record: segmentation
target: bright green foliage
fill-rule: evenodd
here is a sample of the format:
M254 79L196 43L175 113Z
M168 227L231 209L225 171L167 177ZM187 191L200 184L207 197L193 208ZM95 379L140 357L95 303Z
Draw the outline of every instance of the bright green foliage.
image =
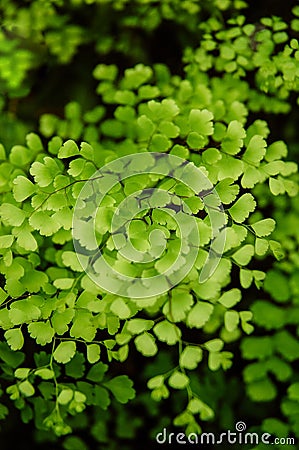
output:
M174 371L170 377L168 381L169 386L175 389L184 389L189 383L189 378L183 373L178 371Z
M0 147L0 323L3 339L0 356L5 402L13 401L25 424L32 420L45 442L50 432L54 443L70 450L86 450L85 431L96 443L92 448L131 448L128 443L144 426L130 402L143 411L158 431L171 421L187 433L205 431L205 420L221 430L232 429L240 418L235 411L241 398L249 408L247 426L261 401L266 404L258 415L273 414L272 401L281 405L282 417L261 419L260 428L266 432L298 435L298 374L295 366L298 359L299 219L297 164L288 159L288 148L273 129L272 115L289 113L298 91L298 8L293 9L290 25L275 15L250 23L238 12L247 5L242 1L70 0L36 0L21 4L4 0L0 7L3 23L0 32L0 127L4 130ZM113 268L128 277L149 279L147 289L153 278L174 266L179 270L184 267L194 246L198 252L190 271L174 286L170 269L163 294L145 298L134 298L134 285L126 296L106 292L84 272L88 265L97 270L99 250ZM148 152L167 153L192 162L206 177L192 190L182 168L178 180L164 175L162 161L159 174L151 173L152 157ZM44 69L55 77L56 72L73 79L65 94L51 105L38 105L36 80ZM162 65L149 49L156 38L161 46L160 29L166 37L166 25L175 29L176 40L170 45L182 50L183 58L171 64L172 56ZM140 153L143 159L91 183L85 199L80 193L86 181L109 162ZM177 220L186 228L184 217L192 215L200 240L182 238ZM74 236L80 246L80 259L74 249L72 232L75 207L84 212L79 236ZM219 254L219 260L206 280L200 279L204 266ZM24 104L36 109L32 123L22 121ZM175 406L166 419L158 408L164 399ZM135 193L144 191L143 210L138 211ZM100 187L106 194L100 206L94 188ZM136 378L138 389L146 384L151 394L134 391L133 384ZM0 419L5 419L9 410L0 404ZM135 174L121 181L117 175L125 171ZM95 218L95 234L91 233L87 222ZM290 158L296 160L295 149L291 146ZM239 365L244 372L241 386ZM88 250L94 251L94 259L88 257ZM39 114L39 130L34 122ZM97 84L94 94L92 76ZM109 435L112 422L114 436ZM219 198L211 194L213 187Z
M252 195L248 193L246 193L241 196L234 204L229 210L231 216L234 221L238 223L242 223L249 215L255 209L256 203Z
M132 387L133 383L132 382L127 376L122 375L114 378L104 383L104 386L108 388L112 393L118 402L122 403L122 404L126 403L131 399L135 397L135 392L133 388Z
M145 356L153 356L157 353L158 349L157 345L156 345L154 337L150 334L145 332L137 336L134 341L137 349L137 350Z
M55 350L53 354L53 356L57 362L67 363L68 362L74 357L76 350L76 345L74 341L71 341L67 342L61 342Z
M180 362L181 366L186 368L189 369L195 369L200 361L202 360L202 357L203 353L201 348L199 347L191 346L187 346L183 351L181 354L180 358Z
M275 227L275 221L272 219L263 219L251 225L252 228L256 235L256 236L261 237L267 236L271 234L273 231Z
M20 329L16 328L18 329L12 329L8 330L4 333L5 339L6 339L8 344L12 350L19 350L23 347L24 343L24 338L22 333Z
M197 302L195 306L192 308L188 314L187 320L187 324L189 327L193 327L200 328L208 321L213 311L213 306L210 304L206 302Z

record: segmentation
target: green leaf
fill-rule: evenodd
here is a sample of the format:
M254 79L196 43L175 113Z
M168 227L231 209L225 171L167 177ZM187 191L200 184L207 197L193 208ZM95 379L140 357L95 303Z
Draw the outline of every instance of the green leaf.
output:
M132 337L133 336L126 331L128 331L126 327L125 326L121 332L115 335L115 337L117 344L122 346L129 343ZM135 333L138 334L138 333L139 332ZM140 320L142 320L141 318Z
M78 158L76 159L71 161L69 165L69 169L68 169L67 173L73 177L77 177L82 174L83 171L86 166L86 160L82 158Z
M36 339L37 344L44 345L45 345L52 342L54 335L54 331L49 321L45 321L47 322L38 322L32 323L28 325L28 331L31 337L35 339Z
M268 161L280 160L282 158L286 157L288 152L286 144L282 141L277 141L268 146L265 158Z
M153 72L151 68L141 63L140 63L135 66L136 67L126 69L125 71L125 75L122 81L122 87L128 89L136 89L151 79Z
M118 71L118 70L117 66L113 64L109 65L103 64L98 64L93 71L93 75L95 79L100 80L107 80L112 81L116 78Z
M159 131L167 137L170 138L175 138L179 135L180 131L179 127L178 127L174 124L172 122L168 121L164 120L166 121L161 121L159 125Z
M44 157L43 159L44 163L37 161L32 164L30 169L30 173L34 178L36 183L41 187L46 187L53 183L54 177L60 173L60 168L57 162L53 158L49 157Z
M278 329L284 326L287 322L287 311L271 303L264 300L258 300L254 302L251 308L252 313L254 314L255 322L258 325L268 330L274 329Z
M244 172L244 165L243 161L226 154L222 154L222 158L215 164L215 168L219 169L218 170L218 180L222 180L226 178L230 178L234 180L237 180Z
M76 352L76 353L73 358L69 362L65 364L65 375L72 378L76 379L80 379L84 376L85 372L85 359L84 355L80 352Z
M270 434L278 436L280 438L285 438L285 436L288 436L289 430L289 425L278 419L274 418L271 417L264 420L263 419L262 427L263 431L270 433Z
M115 101L120 104L127 105L134 105L136 100L134 99L136 98L134 93L132 91L126 90L120 90L115 92Z
M288 389L288 396L293 400L299 401L299 382L297 382L292 384L291 384Z
M150 334L146 332L143 332L143 333L137 336L134 341L137 350L145 356L149 357L153 356L157 353L158 349L157 344L156 346L155 338Z
M50 154L57 155L60 148L61 148L62 144L63 141L62 141L61 137L58 136L54 136L48 143L48 150Z
M35 370L34 374L37 376L38 376L44 380L49 380L54 378L54 371L48 368L39 368Z
M231 359L233 355L232 353L228 352L220 352L222 353L216 352L211 352L209 353L208 362L208 366L211 371L215 371L219 369L221 366L225 370L231 367L232 363Z
M87 359L90 364L93 364L99 360L100 358L101 349L99 345L97 344L91 344L87 346Z
M123 362L128 358L129 352L129 348L128 344L122 346L118 349L117 354L118 361Z
M194 423L194 416L190 412L185 410L174 418L173 423L176 426L185 426ZM183 440L182 442L184 442Z
M74 310L70 308L61 312L57 311L54 312L51 319L52 325L54 329L57 334L61 335L67 332L68 330L68 325L71 321L74 315Z
M137 119L137 123L139 127L138 133L141 140L142 139L146 140L149 139L151 137L155 130L155 126L152 120L147 117L148 116L142 115Z
M132 123L135 119L136 114L135 109L131 106L127 106L121 106L117 107L114 113L115 118L121 122L128 123L128 124ZM135 101L135 96L134 98L134 103Z
M186 199L184 199L183 210L184 212L188 213L189 209L190 209L193 214L197 214L199 211L204 209L204 204L202 200L198 197L197 196L193 196ZM187 205L186 209L185 206L185 205Z
M276 241L270 239L269 244L270 249L277 260L279 261L284 258L285 254L283 249L280 243Z
M64 341L59 344L55 350L53 354L54 359L58 362L61 363L65 364L71 360L74 356L76 352L76 343L73 341Z
M6 154L5 149L3 145L4 144L0 144L0 160L5 161L6 159Z
M103 122L102 122L100 127L103 134L108 137L111 137L115 139L123 137L124 133L124 127L123 123L117 120L113 119L108 119Z
M223 346L224 345L222 340L217 338L215 339L211 339L213 340L208 341L204 344L208 351L211 352L218 352L222 350Z
M73 140L67 140L60 149L58 153L58 158L62 158L61 159L72 157L75 156L79 154L79 150L77 145L76 144Z
M244 222L247 217L248 217L250 213L254 211L256 206L256 203L253 196L249 193L245 193L239 198L229 210L230 214L232 218L235 222L240 223Z
M14 375L15 377L19 379L23 379L28 378L28 377L30 373L31 369L22 367L15 370Z
M37 250L38 245L36 240L32 234L33 233L31 233L25 229L22 229L18 234L17 240L17 244L25 250L28 251L33 251Z
M25 357L24 353L18 351L14 351L10 349L6 342L0 342L0 358L9 366L15 369L17 367L21 364L22 364L25 358Z
M241 180L241 184L243 188L249 188L251 189L258 183L262 180L262 176L261 171L256 168L257 167L248 166L245 170Z
M222 150L230 155L235 155L239 152L243 144L243 140L246 136L246 133L241 123L236 120L232 120L229 124L225 135L221 145Z
M146 85L142 85L138 90L138 97L141 99L152 99L160 96L160 91L158 87L156 86Z
M245 289L248 289L250 286L253 280L253 275L252 271L245 269L240 269L240 282L241 286Z
M264 239L256 238L255 243L255 253L260 256L262 256L266 254L269 248L269 244L268 240Z
M64 450L88 450L88 448L87 446L82 439L76 436L67 436L63 443L63 446Z
M163 320L163 321L156 324L153 330L156 335L160 341L165 342L169 345L173 345L180 340L181 336L181 330L175 325L166 320Z
M232 257L236 263L242 266L244 266L248 265L254 254L254 246L251 244L246 244L238 250L232 255Z
M24 338L21 329L17 328L19 329L15 329L7 330L4 334L4 336L7 341L8 344L12 350L19 350L23 347L24 343Z
M276 350L284 359L291 362L298 360L299 348L299 344L297 339L291 334L287 330L283 330L278 332L274 335L273 340Z
M93 317L91 312L82 310L77 310L72 326L70 330L70 335L75 338L81 338L87 341L93 341L96 334L96 328L93 321Z
M192 398L189 402L187 408L187 410L191 412L193 414L198 414L199 412L201 420L208 420L213 418L214 416L214 411L206 404L199 399L197 398Z
M171 146L171 142L165 135L159 134L154 134L152 138L151 139L149 149L150 152L163 152L167 151L170 147Z
M40 138L37 134L34 133L30 133L26 135L26 143L28 147L36 153L37 153L43 150L43 146L42 142Z
M175 370L168 380L168 382L169 386L175 389L185 389L188 385L190 381L188 376L183 373Z
M274 348L274 343L271 337L267 336L263 337L258 337L253 336L249 337L245 337L241 343L241 347L243 358L248 359L258 359L262 360L267 358L273 354Z
M34 395L35 391L34 387L28 380L24 380L26 381L21 382L18 386L21 393L26 397L30 397Z
M151 398L155 401L161 401L161 399L165 399L169 397L169 392L168 388L164 385L159 388L154 389L151 393Z
M262 160L266 153L266 142L261 135L254 135L250 140L248 145L246 151L244 152L243 159L244 160L250 164L257 165L259 165L260 161Z
M273 382L267 377L263 378L265 379L255 381L247 385L247 392L249 396L253 401L258 402L267 402L272 400L276 397L277 391L275 386Z
M22 283L26 288L29 292L39 292L42 287L43 289L48 281L48 277L47 276L44 272L35 270L27 270L21 280Z
M164 383L164 376L162 375L158 375L148 380L147 385L148 388L150 389L154 389L162 387Z
M74 280L73 278L56 278L58 279L54 280L53 285L58 289L65 290L69 290L73 286Z
M167 191L161 190L157 190L156 188L149 199L149 204L151 208L166 206L169 202L170 204L171 198Z
M186 323L188 327L193 328L191 327L199 328L203 327L209 319L214 309L213 305L207 302L198 301L194 307L192 308L188 314Z
M7 291L6 293L1 287L0 290L0 305L7 299L8 295Z
M27 148L23 146L19 145L14 145L11 150L9 154L9 161L14 165L21 168L26 167L32 160L32 152Z
M235 288L223 293L222 296L221 296L218 301L220 303L227 308L230 308L234 306L239 302L240 302L242 296L241 292L238 288Z
M129 377L125 375L121 375L116 377L115 377L104 384L104 386L108 388L112 393L118 402L124 404L135 397L136 393L133 387L133 383L129 378Z
M185 368L191 370L195 369L198 365L198 364L202 359L202 349L199 347L189 345L184 348L184 349L180 356L180 365Z
M202 153L203 162L206 164L210 164L211 165L215 163L222 158L222 156L219 150L215 148L209 148Z
M67 405L73 398L74 393L72 389L68 388L64 388L66 389L62 389L57 398L57 402L61 405Z
M0 326L4 329L2 330L7 330L11 328L12 328L13 325L9 317L9 310L5 308L2 308L0 311Z
M11 304L9 312L9 317L11 321L14 325L18 325L36 320L40 318L41 313L40 309L36 306L29 300L17 300Z
M63 264L67 267L69 267L74 271L82 272L84 270L83 269L79 261L76 253L71 251L64 251L61 256Z
M99 363L94 364L91 368L86 376L87 379L94 382L100 382L103 380L104 376L108 369L108 365L107 365L102 362L97 362Z
M36 211L30 216L29 221L30 224L34 229L39 231L42 235L46 236L50 236L56 233L60 227L60 224L53 219L47 212L41 211Z
M110 311L121 319L126 319L130 317L131 315L131 311L127 304L125 300L121 298L118 298L114 300L110 306Z
M206 142L206 141L203 136L199 134L196 132L190 132L188 136L187 141L188 146L192 149L200 149L204 147Z
M213 113L210 111L206 109L201 110L197 109L192 109L190 112L189 117L189 121L191 129L191 130L196 132L201 135L212 135L214 131L213 122L212 124L213 117Z
M267 368L266 364L263 363L265 362L255 362L246 366L243 372L243 376L246 383L249 383L256 380L262 379L266 376L267 372Z
M285 187L283 181L280 179L278 179L271 177L269 179L269 185L271 193L275 196L286 193L285 192Z
M126 331L133 334L138 334L151 329L154 325L154 321L152 320L141 319L139 318L134 318L127 322Z
M14 205L9 203L3 203L0 207L0 218L9 225L16 226L21 226L24 221L26 217L26 213L24 210L20 209Z
M218 194L222 203L227 204L229 204L234 201L238 194L240 189L238 185L234 184L234 180L230 178L225 178L225 179L219 182L216 187L216 191Z
M236 330L238 326L239 320L239 315L237 311L231 310L230 311L226 311L224 317L224 324L227 331L232 332Z
M0 249L6 249L11 247L13 243L14 239L14 236L10 235L3 235L1 236L0 237Z
M277 175L283 172L285 164L283 161L279 160L277 161L273 161L263 166L263 170L265 171L267 175L272 176Z
M190 310L194 302L192 295L185 291L181 289L173 289L171 299L167 302L165 304L163 308L163 312L171 321L178 322L184 320L188 311Z
M290 285L289 280L281 271L277 270L269 270L266 275L264 283L264 287L265 291L271 294L272 298L279 302L285 302L289 300L291 295Z
M96 385L94 388L94 395L93 404L94 404L100 407L101 409L106 410L109 405L111 401L110 400L109 393L106 389L101 386Z
M34 193L36 188L35 187L33 183L25 177L20 175L13 180L13 193L14 197L17 202L22 202L29 197Z
M18 386L16 385L10 385L6 390L7 394L9 394L11 400L19 400L20 396Z

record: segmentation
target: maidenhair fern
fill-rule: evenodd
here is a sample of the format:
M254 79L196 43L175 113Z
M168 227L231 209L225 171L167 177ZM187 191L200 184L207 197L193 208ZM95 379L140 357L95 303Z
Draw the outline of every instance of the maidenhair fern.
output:
M224 22L233 5L236 11L246 6L244 2L154 2L137 0L134 12L133 2L81 1L36 1L19 9L5 1L2 7L5 17L0 56L6 64L0 64L1 87L8 98L27 96L30 89L30 72L44 64L45 53L58 68L71 63L82 45L96 45L98 63L91 72L96 84L93 104L81 104L78 96L64 105L64 112L42 111L38 125L21 140L6 135L0 147L0 249L1 255L0 322L3 338L0 347L2 398L0 417L6 419L8 401L14 403L24 423L34 421L36 429L62 437L65 449L88 448L77 435L81 419L96 441L108 443L109 418L118 412L117 434L129 440L144 425L121 405L149 405L156 430L165 423L158 418L157 405L177 403L165 420L187 433L200 433L220 420L220 427L234 425L233 405L227 400L230 422L219 416L219 404L226 401L224 381L242 359L244 391L237 391L255 405L275 399L280 383L286 388L280 402L283 418L261 417L260 429L275 434L275 420L286 437L290 432L298 436L298 382L294 366L299 350L296 338L298 323L298 219L298 182L296 162L289 161L286 142L273 139L264 113L288 113L291 109L293 97L298 91L298 10L295 6L290 24L275 16L251 25L239 12ZM127 54L128 28L137 29L142 22L149 36L166 19L178 25L182 42L185 31L192 32L198 43L185 46L181 75L176 74L165 64L140 62L124 68L102 62L99 55L115 51ZM123 43L108 33L101 42L83 22L76 24L72 17L84 10L118 15ZM100 253L115 270L134 281L124 291L101 281L104 271L96 271ZM145 366L136 388L129 364L135 357ZM170 269L173 264L178 272L188 264L196 246L196 255L186 273L176 279ZM145 295L136 295L135 282L142 278ZM208 385L210 380L223 385L219 396ZM216 262L205 278L201 276L209 260ZM5 120L11 120L11 111L3 105ZM167 272L168 278L159 278L158 289L152 280ZM206 15L210 16L197 27L197 19ZM17 117L12 129L19 129ZM195 188L198 175L202 184Z

